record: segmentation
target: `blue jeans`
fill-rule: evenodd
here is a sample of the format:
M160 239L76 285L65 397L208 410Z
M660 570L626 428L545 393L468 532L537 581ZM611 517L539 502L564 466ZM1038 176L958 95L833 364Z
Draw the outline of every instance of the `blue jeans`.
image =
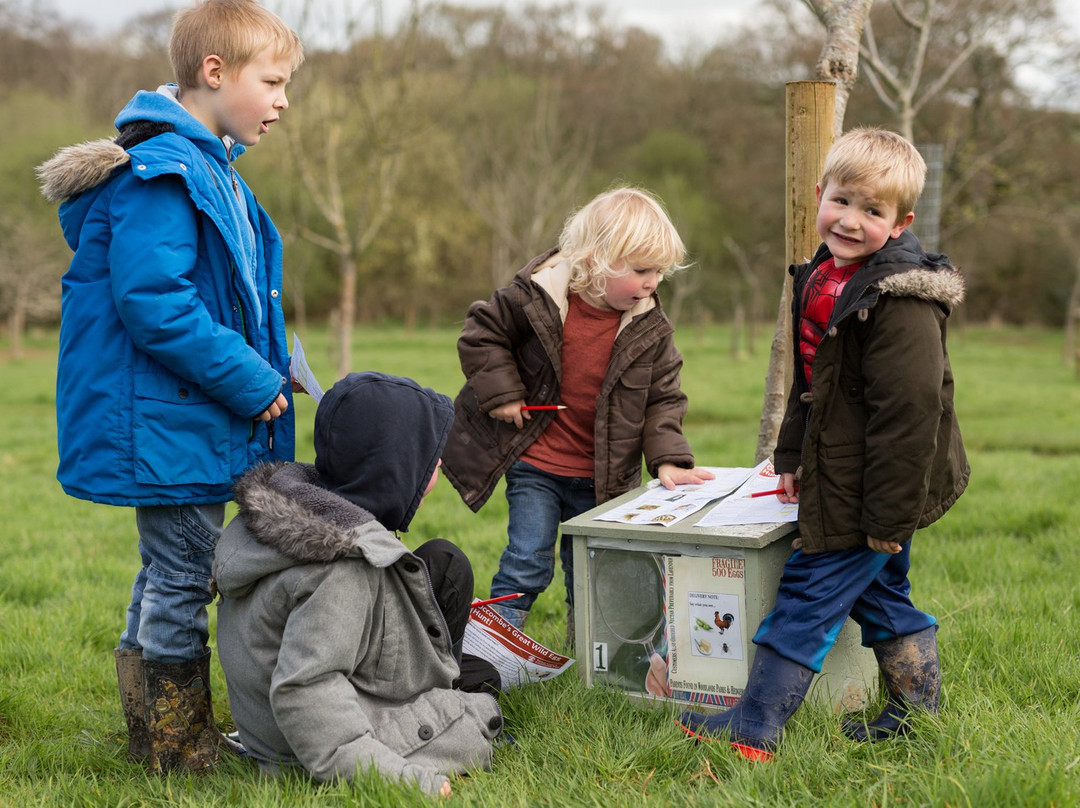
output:
M860 625L864 646L923 631L937 622L934 617L916 608L911 601L909 579L911 543L910 539L899 554L883 554L864 548L808 555L796 550L784 566L774 608L762 622L753 641L770 648L782 656L819 672L848 615Z
M506 473L506 495L509 507L508 532L508 546L503 552L491 586L491 597L521 592L524 596L505 605L527 612L540 594L553 580L555 561L554 552L561 522L575 517L596 506L593 478L555 476L520 460L514 463ZM572 536L562 535L559 553L562 564L568 604L573 604L573 577Z
M141 649L145 659L167 664L186 662L204 655L209 639L209 620L206 606L211 602L211 570L214 551L224 523L225 503L198 505L176 505L136 507L136 517L142 566L134 581L125 630L120 639L122 649Z

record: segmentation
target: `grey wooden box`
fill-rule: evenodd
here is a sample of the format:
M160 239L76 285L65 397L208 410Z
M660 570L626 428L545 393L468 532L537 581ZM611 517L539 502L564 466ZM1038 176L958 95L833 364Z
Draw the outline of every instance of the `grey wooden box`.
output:
M790 554L796 523L760 524L703 528L695 526L712 505L669 527L631 525L594 518L636 498L646 490L644 486L561 524L563 534L573 536L576 666L586 685L610 684L625 690L631 698L654 703L677 703L720 709L735 703L745 687L755 648L751 640L761 620L771 611L783 566ZM871 651L861 646L858 626L849 618L811 688L810 698L832 706L837 711L864 710L878 688L877 664ZM710 566L738 577L724 580L722 595L691 593L691 604L708 618L706 598L716 601L716 629L707 628L708 641L699 646L697 637L690 641L680 605L686 594L663 591L676 579L675 570L707 570ZM646 690L645 680L654 654L665 661L673 691L668 695L656 695ZM687 654L706 649L712 654L707 660L687 659ZM663 619L655 622L658 607ZM681 671L690 671L690 681Z

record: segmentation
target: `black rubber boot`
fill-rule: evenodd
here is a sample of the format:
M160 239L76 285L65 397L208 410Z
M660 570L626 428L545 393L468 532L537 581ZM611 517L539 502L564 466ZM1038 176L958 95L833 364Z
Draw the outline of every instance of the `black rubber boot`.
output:
M923 710L936 715L939 709L940 685L940 669L936 639L937 625L917 633L874 644L873 649L881 671L887 693L887 702L881 713L869 722L846 721L841 730L853 740L874 742L907 734L912 730L910 716L913 711Z
M725 737L739 753L752 760L769 761L781 740L783 727L802 703L814 676L814 671L781 656L768 647L758 646L745 691L737 704L728 711L709 715L687 711L677 721L684 731L701 740L717 740Z
M124 649L116 648L114 653L119 690L123 712L128 730L128 756L132 761L144 762L150 755L151 747L147 728L144 701L144 686L142 652L137 649Z

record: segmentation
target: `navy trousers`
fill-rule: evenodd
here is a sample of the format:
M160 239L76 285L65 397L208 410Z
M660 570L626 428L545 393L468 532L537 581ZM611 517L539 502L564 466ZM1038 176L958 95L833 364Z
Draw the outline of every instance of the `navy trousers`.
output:
M796 550L784 566L774 608L763 620L753 640L756 644L766 646L782 656L818 672L848 615L860 625L865 646L922 631L936 623L934 617L916 608L910 598L909 572L911 541L907 541L900 553L892 555L873 551L868 548L810 554Z

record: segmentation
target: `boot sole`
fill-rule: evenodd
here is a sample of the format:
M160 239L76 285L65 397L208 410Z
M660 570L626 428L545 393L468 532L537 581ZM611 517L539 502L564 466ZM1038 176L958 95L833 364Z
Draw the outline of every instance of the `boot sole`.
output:
M729 745L744 758L756 762L772 762L774 758L774 753L770 751L761 749L734 741L728 740ZM684 733L698 741L711 743L722 742L724 738L700 734L676 720L676 724Z

